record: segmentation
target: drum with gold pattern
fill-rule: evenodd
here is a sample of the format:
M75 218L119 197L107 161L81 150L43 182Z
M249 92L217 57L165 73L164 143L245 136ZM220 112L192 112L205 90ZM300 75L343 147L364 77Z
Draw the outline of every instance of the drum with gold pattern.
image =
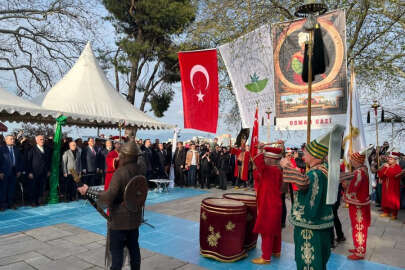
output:
M247 206L247 218L245 238L244 245L244 249L249 250L256 247L257 240L258 236L258 234L254 233L253 230L255 225L257 214L257 207L256 196L252 194L232 193L227 193L223 195L224 198L239 201L243 203Z
M203 200L201 204L200 221L200 252L202 256L211 258L223 262L233 262L248 256L243 246L245 237L247 208L243 203L237 201L220 198L214 198L210 197Z

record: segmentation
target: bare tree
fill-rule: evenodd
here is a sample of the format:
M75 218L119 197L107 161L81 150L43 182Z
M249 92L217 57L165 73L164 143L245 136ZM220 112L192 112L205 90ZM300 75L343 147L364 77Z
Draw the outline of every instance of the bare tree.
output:
M102 6L95 0L45 0L41 1L29 0L9 0L0 2L0 68L1 74L0 83L5 84L13 77L16 86L18 95L30 95L34 92L42 92L50 88L67 70L77 57L87 41L95 37L95 29L101 16L94 11L96 6Z

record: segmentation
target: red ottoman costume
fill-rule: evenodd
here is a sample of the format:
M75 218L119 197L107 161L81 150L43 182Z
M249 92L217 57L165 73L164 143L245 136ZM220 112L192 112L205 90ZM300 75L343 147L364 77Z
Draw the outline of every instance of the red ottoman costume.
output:
M257 173L261 176L257 178L257 217L254 232L259 233L262 239L262 257L254 260L252 262L261 264L270 262L271 256L280 256L281 248L281 224L282 206L281 195L282 173L280 167L267 165L265 163L264 158L281 159L282 148L265 147L265 152L255 157L254 161Z
M105 179L104 190L106 191L108 188L111 181L111 179L114 173L118 166L118 159L117 161L118 155L118 151L114 150L108 153L106 159L106 166Z
M367 167L363 165L355 170L354 170L352 179L344 195L344 199L349 205L349 213L351 221L353 241L355 249L350 251L356 256L348 257L351 259L363 259L366 253L367 235L370 224L371 217L370 210L369 184L369 180ZM365 156L358 153L353 153L350 158L362 164L364 164Z
M248 172L250 157L250 153L247 151L242 150L237 148L231 148L231 154L236 156L235 157L235 163L234 176L239 178L239 179L243 181L247 181L248 179ZM238 165L238 161L240 161L242 165L240 166Z
M378 171L378 175L381 180L382 178L382 203L381 203L384 213L382 216L387 216L392 213L393 220L397 218L398 211L400 208L400 181L401 177L399 175L401 172L401 167L397 163L392 165L386 164ZM390 158L393 158L397 159L398 157L395 153L391 153Z

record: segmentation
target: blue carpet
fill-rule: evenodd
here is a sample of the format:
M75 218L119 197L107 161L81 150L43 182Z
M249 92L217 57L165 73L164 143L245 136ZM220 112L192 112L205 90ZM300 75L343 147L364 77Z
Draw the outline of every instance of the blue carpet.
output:
M149 211L145 211L145 218L157 228L153 229L145 225L140 228L140 244L143 248L201 266L208 269L222 270L241 269L247 270L254 269L296 269L294 258L294 244L283 242L281 259L274 259L270 265L258 266L251 263L251 259L261 255L260 249L255 249L250 252L248 258L234 263L222 263L201 257L199 253L199 223ZM23 207L15 211L7 211L0 214L0 235L61 223L67 223L95 233L106 235L106 222L96 211L93 207L84 201L63 203L35 208ZM367 261L348 261L344 255L332 254L328 264L328 270L381 270L399 270L399 268ZM204 194L204 191L192 189L175 189L168 193L149 193L147 203L149 205ZM260 248L260 239L258 245Z

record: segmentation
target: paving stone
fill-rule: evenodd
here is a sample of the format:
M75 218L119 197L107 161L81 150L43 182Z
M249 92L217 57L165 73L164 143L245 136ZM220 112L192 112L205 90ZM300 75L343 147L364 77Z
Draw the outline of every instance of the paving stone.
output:
M88 251L77 254L75 256L87 262L97 266L104 267L105 259L105 247L101 247L93 249L92 249Z
M19 234L14 234L9 237L4 237L0 239L0 246L4 246L10 244L16 243L19 242L23 242L25 241L34 239L33 237L26 235L22 233L17 233Z
M37 252L52 259L59 259L73 255L84 252L88 251L89 250L81 246L70 246L72 247L64 246L54 246L56 245L50 246L51 245L47 246L48 247L37 249L36 252Z
M31 230L25 232L25 234L33 237L39 240L44 241L61 238L70 235L74 234L73 233L60 229L50 226L46 226L48 227L43 227Z
M42 256L41 254L32 251L30 252L29 252L12 256L5 257L0 259L0 266L8 265L13 263L23 261L34 258Z
M94 266L90 264L78 258L78 257L71 256L69 257L68 257L56 260L51 260L51 261L47 263L41 264L39 269L42 270L57 270L61 269L66 270L82 270L87 269Z
M42 269L42 266L51 262L53 261L49 258L42 255L41 255L39 256L25 260L26 263L32 266L37 269Z
M23 242L11 243L5 246L4 245L0 246L0 258L26 253L30 251L34 251L43 248L47 247L48 245L40 241L35 239L31 239Z
M147 258L141 262L141 269L156 270L163 270L176 269L186 265L186 263L177 259L158 254L155 255L148 258Z
M0 266L0 270L34 270L36 269L24 262L18 262L16 263L4 266Z
M90 243L99 241L100 240L104 240L105 242L105 237L101 235L95 233L89 232L82 232L80 233L66 237L64 237L64 239L76 244L85 245Z
M404 250L400 249L389 249L382 247L377 246L374 250L373 254L369 260L385 264L394 265L405 269Z
M141 256L141 260L143 260L150 257L155 255L159 253L156 253L149 250L142 248L140 248Z

